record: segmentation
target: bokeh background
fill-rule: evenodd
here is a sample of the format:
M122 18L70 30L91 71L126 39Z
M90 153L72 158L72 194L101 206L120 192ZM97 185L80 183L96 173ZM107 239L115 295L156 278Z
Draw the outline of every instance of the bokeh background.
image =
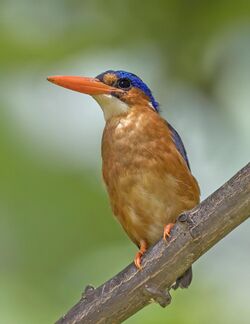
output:
M188 151L193 172L200 184L204 199L250 160L250 1L239 0L235 1L220 0L200 1L191 0L115 1L45 0L41 1L21 0L0 0L0 245L0 322L4 324L52 323L64 313L78 300L85 285L90 283L97 286L114 275L131 261L136 249L113 218L101 178L100 142L104 121L101 110L91 98L54 86L46 81L47 75L64 74L94 76L108 69L123 69L134 72L147 82L161 105L162 115L175 126L181 135ZM129 324L178 323L194 324L205 323L250 323L250 297L249 222L245 222L194 264L194 282L188 290L174 292L172 304L165 310L156 305L149 306L128 320Z

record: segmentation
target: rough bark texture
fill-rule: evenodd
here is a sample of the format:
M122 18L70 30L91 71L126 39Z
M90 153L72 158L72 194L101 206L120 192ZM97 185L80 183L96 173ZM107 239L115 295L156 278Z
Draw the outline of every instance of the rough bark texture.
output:
M171 233L171 238L169 242L161 240L146 253L142 263L143 269L139 272L132 263L121 272L101 286L95 289L91 286L87 286L84 294L80 301L64 316L56 322L57 324L108 323L120 323L147 305L152 299L164 307L171 302L171 298L168 289L175 280L181 275L202 255L226 235L250 216L250 162L232 178L194 209L180 216L176 225Z

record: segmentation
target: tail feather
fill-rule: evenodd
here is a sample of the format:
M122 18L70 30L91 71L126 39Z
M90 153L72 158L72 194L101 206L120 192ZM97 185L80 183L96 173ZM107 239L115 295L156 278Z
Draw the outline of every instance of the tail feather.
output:
M186 270L184 274L178 278L177 279L175 283L172 287L175 290L180 287L181 288L188 288L191 283L192 279L192 267L191 267L187 270Z

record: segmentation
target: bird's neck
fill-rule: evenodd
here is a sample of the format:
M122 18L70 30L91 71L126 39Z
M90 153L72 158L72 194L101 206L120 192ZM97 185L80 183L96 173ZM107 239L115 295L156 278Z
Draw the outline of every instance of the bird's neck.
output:
M103 111L106 122L111 119L118 116L130 114L131 112L135 113L143 111L143 112L152 111L155 113L155 110L152 105L150 101L149 101L144 98L139 98L135 96L129 95L131 96L126 98L127 101L125 102L111 95L104 94L102 95L96 95L92 97L98 102L98 103Z
M103 94L105 95L97 95L92 97L98 102L103 111L104 117L106 121L112 118L128 112L129 108L129 105L128 105L122 101L115 97L111 95Z

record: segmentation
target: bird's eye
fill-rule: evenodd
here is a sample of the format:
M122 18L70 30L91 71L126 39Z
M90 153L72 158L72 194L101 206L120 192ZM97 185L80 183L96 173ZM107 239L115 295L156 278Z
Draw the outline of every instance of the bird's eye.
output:
M130 89L131 85L131 81L129 79L125 78L120 78L117 82L117 86L122 89L126 90Z

